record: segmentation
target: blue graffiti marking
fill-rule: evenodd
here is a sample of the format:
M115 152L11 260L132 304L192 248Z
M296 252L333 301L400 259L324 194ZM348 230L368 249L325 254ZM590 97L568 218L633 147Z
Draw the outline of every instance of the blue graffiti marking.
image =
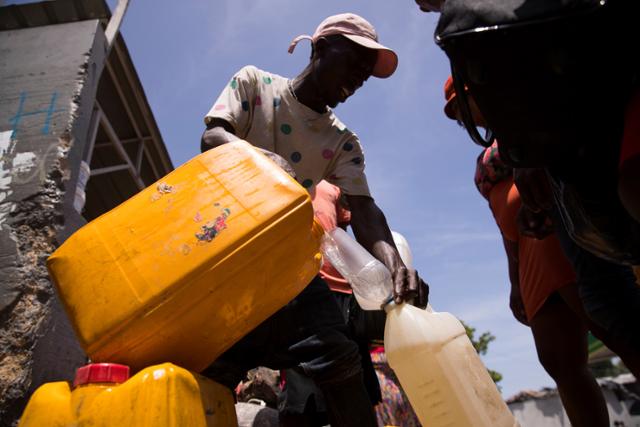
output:
M58 110L55 110L55 104L57 97L57 92L53 92L49 106L47 110L47 114L46 119L44 125L42 129L42 134L46 135L47 134L49 133L49 126L51 119L52 114L57 111L63 111L62 109Z
M11 139L15 139L18 132L18 129L23 117L40 114L47 114L41 132L44 136L49 133L50 124L53 113L65 111L65 109L55 109L58 93L53 91L48 108L34 111L24 112L24 104L27 97L27 92L21 92L18 108L16 115L12 117L9 121L12 125L12 130Z

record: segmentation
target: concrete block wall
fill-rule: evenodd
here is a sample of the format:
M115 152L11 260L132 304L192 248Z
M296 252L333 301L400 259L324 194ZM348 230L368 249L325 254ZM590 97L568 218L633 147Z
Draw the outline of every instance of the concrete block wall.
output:
M106 47L102 27L97 20L69 23L0 32L0 210L0 426L14 425L32 391L43 382L72 378L75 369L86 360L50 283L45 264L48 255L85 221L73 208L73 199L78 170L87 134L98 81L104 65Z

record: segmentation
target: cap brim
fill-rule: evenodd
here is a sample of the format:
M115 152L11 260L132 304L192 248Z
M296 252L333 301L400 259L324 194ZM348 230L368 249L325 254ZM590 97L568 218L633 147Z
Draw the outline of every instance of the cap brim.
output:
M398 59L397 55L394 51L379 43L371 39L362 36L347 34L342 34L343 36L364 47L372 49L378 50L378 57L372 73L373 77L386 78L392 75L396 70L398 63Z

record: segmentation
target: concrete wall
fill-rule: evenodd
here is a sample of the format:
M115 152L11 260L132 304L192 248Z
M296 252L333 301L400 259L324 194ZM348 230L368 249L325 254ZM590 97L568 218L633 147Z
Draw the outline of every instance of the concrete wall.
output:
M98 80L104 64L105 46L103 31L97 20L71 23L0 32L0 207L0 425L12 425L21 413L31 391L43 382L72 378L75 368L85 362L85 357L57 300L45 267L46 258L67 237L85 222L72 206L75 183L87 133Z
M561 402L559 395L555 394L547 397L511 403L508 405L521 427L572 427ZM628 412L633 401L620 400L618 395L612 389L600 387L605 398L610 419L610 425L615 426L619 425L622 426L634 427L640 425L640 419L632 417Z

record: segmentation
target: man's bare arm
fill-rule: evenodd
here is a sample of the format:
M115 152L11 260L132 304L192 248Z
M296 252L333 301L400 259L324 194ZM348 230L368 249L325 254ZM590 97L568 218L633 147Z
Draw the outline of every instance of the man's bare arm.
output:
M208 123L207 127L202 136L201 141L201 152L220 146L233 141L240 140L236 135L233 126L225 120L214 118ZM259 150L273 161L290 175L295 178L297 178L295 172L289 163L283 158L277 154L267 150L257 147L255 147Z

